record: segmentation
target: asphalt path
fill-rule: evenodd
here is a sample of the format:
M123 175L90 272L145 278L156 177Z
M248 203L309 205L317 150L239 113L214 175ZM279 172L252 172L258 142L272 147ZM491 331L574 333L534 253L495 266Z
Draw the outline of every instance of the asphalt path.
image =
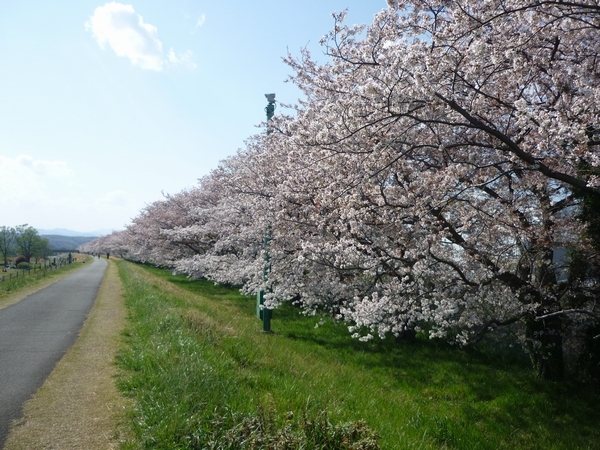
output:
M0 311L0 448L3 447L11 422L21 417L23 403L31 397L44 382L55 366L77 339L84 322L96 299L103 276L108 264L105 259L94 259L92 263L51 285Z

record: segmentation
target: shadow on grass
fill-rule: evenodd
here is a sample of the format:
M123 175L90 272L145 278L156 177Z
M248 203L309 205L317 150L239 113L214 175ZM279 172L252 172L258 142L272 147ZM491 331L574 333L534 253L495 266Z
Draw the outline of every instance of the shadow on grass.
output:
M536 379L527 356L517 346L509 347L502 337L483 341L475 347L463 349L443 342L418 337L415 342L400 341L391 337L364 342L352 338L345 325L326 319L322 325L315 327L322 318L304 316L292 305L286 304L274 311L272 327L276 335L287 339L296 352L305 352L308 358L323 358L356 367L382 379L392 396L396 392L409 392L429 415L429 424L416 424L421 427L431 427L431 418L439 422L440 436L451 436L454 429L460 429L463 436L471 427L483 434L490 430L497 430L497 434L514 433L552 444L549 448L590 448L589 443L600 437L597 425L600 421L600 412L597 407L600 396L600 387L593 385L584 385L567 380L561 383L544 382ZM240 295L238 288L219 286L208 280L191 280L181 275L172 275L167 271L146 266L146 269L182 288L209 299L217 301L226 301L244 315L252 316L255 312L255 298ZM461 447L449 438L445 443L450 447ZM533 448L530 440L522 442L522 448ZM437 415L445 410L450 418Z
M293 340L308 342L347 363L358 366L366 370L377 370L392 380L389 385L395 389L412 391L426 403L454 409L464 429L477 422L487 429L495 428L518 430L543 430L548 435L553 435L558 448L586 448L591 436L598 436L597 424L600 419L600 412L597 407L600 396L600 387L567 380L560 383L545 382L536 378L528 357L519 346L499 345L496 337L484 340L474 347L460 348L438 340L433 341L420 336L413 342L391 337L364 342L351 338L345 326L329 321L314 330L314 325L319 319L297 318L298 313L288 304L276 314L284 322L282 334ZM579 443L573 439L573 429L577 429Z

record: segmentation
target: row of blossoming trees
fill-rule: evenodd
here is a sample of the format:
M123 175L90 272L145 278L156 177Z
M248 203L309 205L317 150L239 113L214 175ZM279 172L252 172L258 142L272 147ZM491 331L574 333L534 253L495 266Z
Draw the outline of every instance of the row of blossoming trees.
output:
M361 339L415 331L465 344L500 326L521 323L524 342L541 377L552 379L563 377L566 356L571 366L597 364L593 351L600 315L598 273L598 214L600 149L600 2L596 0L558 1L528 0L388 0L389 7L377 15L369 28L343 25L344 13L335 16L335 28L321 41L329 61L319 65L306 50L299 58L285 58L295 73L291 79L305 95L289 116L279 116L269 123L272 133L250 137L245 149L224 161L195 187L147 206L127 229L86 244L82 250L104 251L223 283L241 285L248 294L264 288L270 307L289 300L308 312L327 311L350 324L351 332ZM264 235L269 236L270 273L263 283ZM577 343L575 352L563 353L567 343Z

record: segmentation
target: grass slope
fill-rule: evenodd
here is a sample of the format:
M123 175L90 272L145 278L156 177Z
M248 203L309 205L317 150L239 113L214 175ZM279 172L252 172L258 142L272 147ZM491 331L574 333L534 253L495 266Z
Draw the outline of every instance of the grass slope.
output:
M271 334L261 334L253 300L239 295L237 291L202 281L194 281L160 270L118 261L131 323L126 333L127 349L117 358L124 373L118 382L122 392L134 400L136 407L131 411L132 439L123 448L302 448L298 446L218 446L227 436L244 428L270 427L271 433L323 419L334 428L340 424L353 423L349 429L358 430L365 424L376 432L382 449L599 449L600 435L599 388L567 383L561 384L538 382L525 359L496 350L463 350L440 343L418 339L415 343L381 340L365 343L351 339L345 327L327 320L316 329L319 318L301 316L291 305L275 311ZM375 448L349 444L347 436L339 448ZM247 419L266 416L262 423Z

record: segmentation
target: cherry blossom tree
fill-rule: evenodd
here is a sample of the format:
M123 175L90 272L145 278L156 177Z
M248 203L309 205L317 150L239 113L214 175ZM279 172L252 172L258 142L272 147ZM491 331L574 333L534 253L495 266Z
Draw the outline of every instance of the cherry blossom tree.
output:
M596 1L391 1L368 28L343 26L344 13L336 16L335 28L323 41L331 62L317 65L305 51L300 59L286 58L296 73L292 78L307 97L298 107L297 120L279 124L289 149L304 154L298 168L310 161L317 175L308 184L292 188L304 194L313 189L314 212L304 220L329 239L329 245L304 243L304 257L334 268L353 283L371 284L364 296L343 299L339 314L355 322L357 332L364 327L381 335L409 328L426 329L431 336L444 336L465 344L495 327L520 321L526 323L526 340L541 377L560 378L563 370L562 351L564 333L597 325L598 278L585 269L576 276L555 256L558 249L592 256L593 252L582 232L583 224L576 219L581 206L574 193L598 197L599 176L581 168L600 165L598 64L600 7Z
M146 206L124 231L116 232L85 244L78 249L82 251L89 251L101 253L109 252L137 262L153 264L162 267L172 267L177 260L195 253L201 251L203 243L188 239L175 239L164 234L167 231L192 224L196 219L194 212L197 196L196 191L192 189L172 195L165 195L165 199L154 202Z
M271 209L269 203L281 174L269 164L272 159L264 149L261 135L248 140L245 149L221 162L218 168L199 181L198 194L199 205L194 212L196 216L193 224L164 232L165 236L175 240L190 239L204 243L202 251L181 260L175 265L175 269L195 277L204 277L220 283L243 286L244 292L255 293L262 281L263 262L262 245L264 235L270 226Z
M127 229L127 238L128 258L141 262L153 264L164 267L170 267L179 259L201 250L202 243L191 240L177 240L171 239L163 234L164 231L186 226L192 223L195 219L193 211L196 206L196 195L195 190L191 189L172 195L166 195L164 200L154 202L146 207Z
M305 93L290 116L277 116L268 127L274 132L251 137L245 148L223 162L194 188L148 206L126 230L106 240L132 259L165 266L189 275L242 286L247 293L265 290L268 308L289 300L312 314L322 309L347 322L356 338L367 339L418 331L464 345L477 341L496 327L521 324L523 341L541 378L560 379L565 367L563 348L575 339L589 342L598 331L599 260L596 206L600 203L600 101L600 4L597 0L559 1L527 0L389 0L387 9L376 15L370 27L343 25L344 13L335 15L335 28L321 42L330 60L317 64L306 50L299 58L285 58L295 74L290 79ZM268 277L262 279L268 253Z

